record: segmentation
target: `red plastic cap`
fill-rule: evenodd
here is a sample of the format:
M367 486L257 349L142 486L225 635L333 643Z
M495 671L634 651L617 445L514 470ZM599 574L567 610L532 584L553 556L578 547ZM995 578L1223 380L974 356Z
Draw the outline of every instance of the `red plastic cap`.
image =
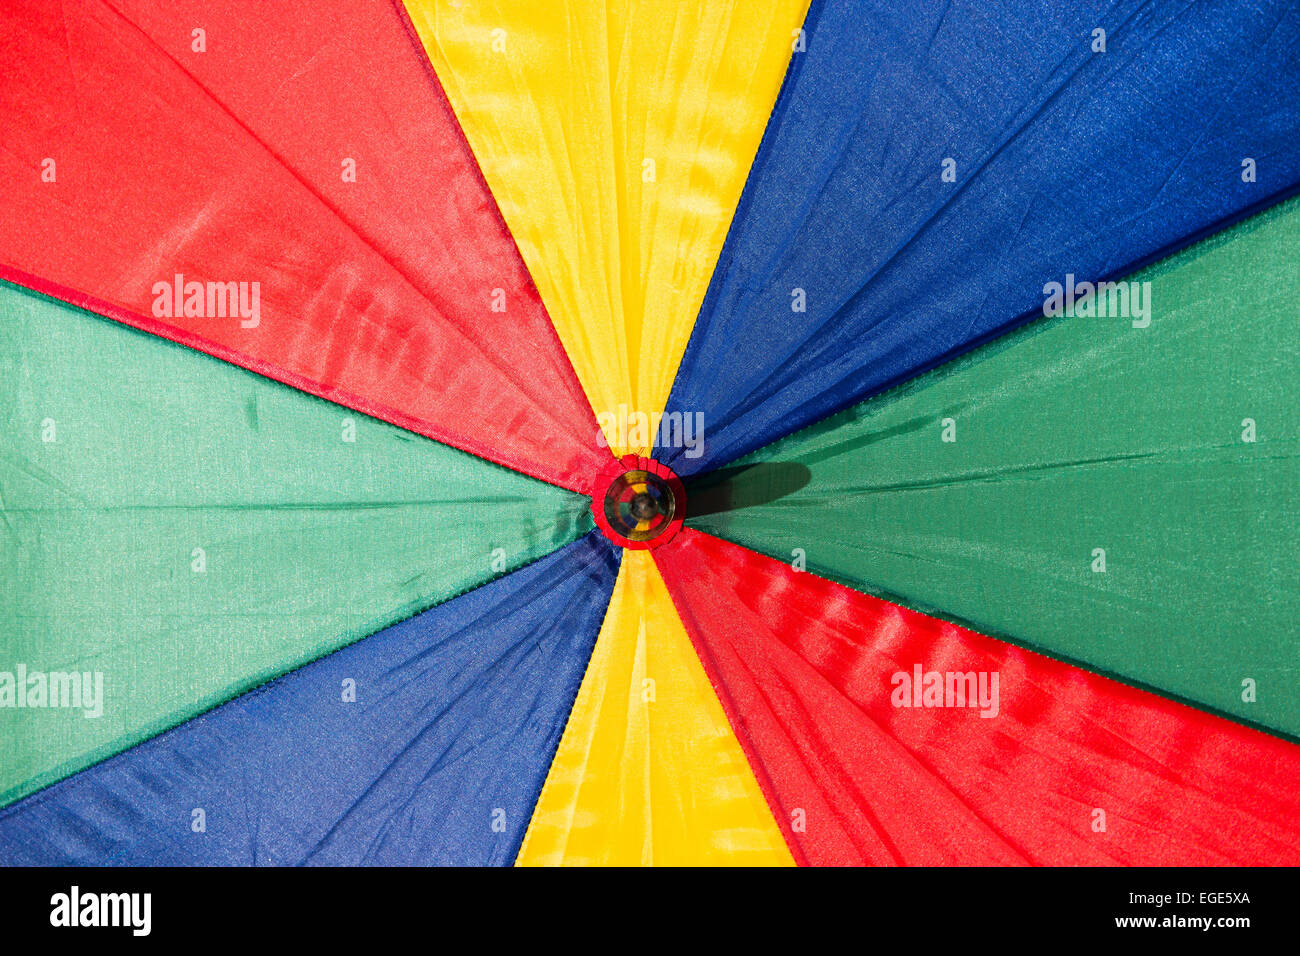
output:
M686 498L681 480L669 467L651 458L628 454L610 464L595 477L591 491L591 508L596 523L610 540L623 547L642 550L655 548L670 541L681 528L685 515Z

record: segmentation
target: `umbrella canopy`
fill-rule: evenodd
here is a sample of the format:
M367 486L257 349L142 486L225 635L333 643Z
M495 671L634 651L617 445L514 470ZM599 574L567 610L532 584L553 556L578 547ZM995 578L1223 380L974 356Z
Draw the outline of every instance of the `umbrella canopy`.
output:
M0 807L0 862L28 864L846 864L1300 863L1300 582L1300 432L1286 411L1298 403L1300 269L1300 12L1285 1L1177 7L1133 2L713 3L324 0L308 4L21 0L0 11L7 72L0 84L0 171L11 186L0 233Z

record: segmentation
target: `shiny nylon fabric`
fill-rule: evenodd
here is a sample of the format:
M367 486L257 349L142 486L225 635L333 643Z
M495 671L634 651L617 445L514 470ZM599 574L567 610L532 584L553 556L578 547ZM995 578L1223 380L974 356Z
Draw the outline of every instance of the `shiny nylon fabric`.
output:
M786 561L795 547L805 550L808 568L867 591L1290 736L1299 737L1300 583L1300 426L1284 410L1300 406L1295 364L1300 345L1294 311L1300 292L1300 202L1292 200L1132 277L1150 283L1151 325L1135 329L1128 318L1065 317L1040 321L913 382L764 449L718 476L731 508L687 523Z
M535 564L346 648L0 812L0 864L503 864L512 861L589 656L617 570L618 554L596 531ZM193 831L194 808L204 809L203 832ZM356 702L341 702L348 681L355 682Z
M0 9L0 52L7 67L0 89L0 115L23 119L0 128L0 176L10 184L0 225L0 277L20 282L542 479L584 492L587 476L607 463L592 412L494 202L402 11L385 0L323 0L304 5L180 2L16 0ZM229 316L158 314L155 285L179 274L191 281L259 283L261 311L255 326ZM55 182L41 181L46 158L55 161ZM197 24L204 30L205 51L194 51Z
M518 863L1219 861L1291 860L1296 805L1283 788L1295 776L1294 747L844 590L723 544L715 555L690 534L654 557L629 557L609 601L613 559L603 541L577 543L565 555L584 550L603 570L553 603L546 584L527 577L557 555L443 607L481 607L465 630L434 611L353 646L0 813L0 856L18 846L24 862L510 862L561 728L565 737L538 802ZM47 262L45 243L0 225L0 271L7 243L22 253L6 274L109 315L569 488L581 489L609 455L598 449L596 424L537 295L431 77L398 51L406 22L400 5L366 7L361 32L334 28L357 12L335 1L292 14L239 9L203 16L238 56L193 58L187 51L194 4L155 11L154 4L127 0L85 8L94 12L65 38L53 17L14 46L67 50L67 73L58 90L65 121L84 69L140 84L138 61L150 63L153 80L134 90L158 102L142 111L136 97L112 107L113 122L130 115L153 147L135 166L134 196L149 210L149 176L192 177L172 198L210 197L231 152L230 204L212 201L180 232L158 239L159 216L141 226L129 200L68 241L66 230L84 228L70 218L53 228L64 249ZM596 4L547 5L543 11L466 0L465 4L409 4L598 411L619 405L658 410L704 288L787 57L802 1L777 13L713 4L709 10L633 4L611 12ZM1230 131L1236 142L1261 142L1261 182L1246 198L1214 189L1202 200L1203 178L1224 156L1198 141L1167 184L1141 182L1091 212L1085 250L1109 267L1167 227L1166 243L1236 215L1287 170L1285 139L1295 133L1289 111L1258 97L1262 71L1246 70L1250 129ZM1031 675L1012 706L1017 753L982 723L919 714L888 727L883 738L872 731L890 724L879 700L858 685L892 662L862 648L905 629L910 653L937 649L959 664ZM141 314L138 290L114 270L135 268L143 257L183 264L190 277L259 247L273 271L265 302L274 333L169 322ZM568 495L464 498L454 531L440 525L395 567L386 555L355 573L402 572L401 588L429 583L412 565L450 541L496 566L495 537L483 547L461 540L467 513L502 520L539 554L585 530ZM822 390L797 411L812 417L845 374L878 362L883 368L918 342L947 339L902 309L888 314L903 342L826 359L844 344L812 342L801 376ZM970 333L1040 275L1019 262L941 268L963 300L961 326ZM747 343L763 342L770 364L788 326L737 322L705 359L691 359L694 379L712 377L711 361L731 375L734 363L751 363ZM707 409L725 453L769 426L772 407ZM1129 845L1088 839L1069 796L1118 809ZM857 254L844 222L827 226L825 208L809 214L818 239L841 245L814 278L841 292L839 257ZM355 721L340 714L341 679L354 674L380 686L382 703ZM858 229L882 212L916 228L916 196L882 197L849 209ZM1161 10L1124 21L1134 37L1186 45ZM1022 251L1054 240L1038 233L1041 195L1014 209ZM119 257L116 241L88 235L123 216L137 228L134 241L162 244ZM206 801L221 822L216 840L191 845L187 805ZM970 41L972 12L947 10L928 42L946 56L950 29ZM170 93L197 85L203 105L192 108L200 135L168 115ZM1133 238L1097 247L1099 222L1141 208ZM987 136L1005 118L979 113L983 167L1007 171L1002 144ZM171 779L180 797L144 822L133 819L159 779ZM919 304L885 285L887 304L957 315L934 284ZM335 153L356 153L377 176L340 187ZM352 769L344 779L322 777L332 737L347 740ZM956 188L982 213L1013 175ZM1243 28L1238 47L1288 60L1258 24ZM28 227L63 211L43 193L22 194ZM910 262L916 283L936 282L912 257L933 258L935 247L906 248L884 258ZM28 179L49 136L15 139ZM71 251L93 281L48 280ZM1019 88L1020 98L1050 115L1059 90ZM744 295L783 272L726 273ZM776 646L801 635L788 627L791 611L811 635L793 660ZM1058 134L1038 113L1026 118L1036 151ZM1009 764L1005 778L963 764L975 752ZM1122 746L1080 731L1078 714L1098 725L1108 719ZM122 144L107 144L92 169L133 161ZM1063 769L1043 751L1056 745L1095 776ZM388 75L392 58L403 78L395 90L357 80ZM1116 96L1168 104L1133 81ZM805 661L837 656L845 668L810 674ZM639 178L642 159L666 157L653 184ZM448 193L445 217L428 217L428 195ZM963 261L988 235L964 235L956 246ZM167 150L194 150L196 169L181 169ZM762 156L755 173L755 204L770 162ZM896 83L894 91L927 89L933 78ZM269 177L257 190L232 183L252 174ZM760 405L789 398L778 388L771 396L745 393ZM772 126L768 135L790 145L790 126ZM1278 20L1280 43L1294 39L1291 20ZM288 768L299 793L266 768ZM840 313L817 311L813 320L837 326ZM981 286L974 268L1005 270ZM1034 808L1027 821L1015 820L1017 799ZM632 83L629 78L663 72L662 83ZM929 363L907 353L907 376ZM538 149L559 129L563 148ZM590 635L610 602L593 654ZM792 741L816 754L817 766L795 752ZM727 460L713 453L684 472ZM1175 775L1161 774L1160 762L1174 755ZM350 104L350 122L339 123L338 103ZM1164 805L1193 795L1183 813Z
M789 865L792 858L680 621L649 551L627 550L600 635L518 859L519 865Z
M619 406L650 415L661 411L786 69L808 0L781 0L759 4L737 2L556 0L526 4L510 0L406 0L409 13L514 235L595 410L616 417L602 421L615 452L649 454L652 428L618 424Z
M795 55L674 384L668 412L703 412L707 436L704 456L692 459L662 441L664 461L685 477L719 466L1005 331L1041 309L1045 282L1106 279L1127 272L1295 189L1300 182L1300 8L1286 0L1268 0L1246 12L1232 2L1179 3L939 0L910 3L817 0L808 12L808 51ZM1107 52L1094 54L1092 30L1107 29ZM1243 182L1243 158L1257 163L1257 182ZM955 182L942 181L946 158L955 162Z
M592 528L587 500L275 383L228 364L10 285L0 287L0 672L100 672L103 676L102 717L86 718L73 709L0 707L0 804L7 803L291 669L561 547Z
M862 594L707 535L687 530L654 554L665 581L800 862L823 864L1296 865L1300 860L1300 748L1273 737ZM975 708L896 707L896 673L912 674L917 664L927 671L999 674L998 713L987 719Z

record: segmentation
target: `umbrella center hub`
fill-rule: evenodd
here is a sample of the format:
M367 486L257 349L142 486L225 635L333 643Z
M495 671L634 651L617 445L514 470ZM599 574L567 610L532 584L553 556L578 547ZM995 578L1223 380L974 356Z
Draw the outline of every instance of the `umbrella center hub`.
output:
M668 483L654 473L641 469L633 469L623 473L607 488L603 503L605 516L613 530L620 535L634 541L650 541L668 528L676 510L676 502Z
M629 509L631 517L639 521L649 521L657 516L671 511L672 505L671 501L665 502L660 497L644 492L635 494L630 503Z
M653 548L667 542L680 527L684 516L685 495L681 480L666 466L650 458L628 455L613 463L597 477L592 489L592 510L598 524L607 536L617 544L631 548Z

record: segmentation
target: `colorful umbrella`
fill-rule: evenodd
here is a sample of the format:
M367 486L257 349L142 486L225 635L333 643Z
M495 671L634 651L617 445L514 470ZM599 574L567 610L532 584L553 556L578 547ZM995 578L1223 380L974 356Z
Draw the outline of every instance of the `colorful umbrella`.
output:
M0 861L13 864L568 863L1300 863L1300 375L1300 199L1300 10L1293 3L781 0L766 4L571 0L316 0L309 4L16 0L1 8L0 259Z

